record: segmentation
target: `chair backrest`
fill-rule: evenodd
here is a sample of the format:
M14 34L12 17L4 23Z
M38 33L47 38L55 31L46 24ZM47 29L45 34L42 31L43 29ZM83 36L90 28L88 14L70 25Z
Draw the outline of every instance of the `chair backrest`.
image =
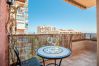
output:
M17 58L16 66L17 65L21 66L21 61L19 56L19 52L17 48L15 46L14 51L15 54Z
M16 66L19 65L20 66L42 66L38 60L37 61L36 57L33 57L27 60L21 62L19 55L18 49L16 48L14 48L14 51L17 58ZM23 65L21 65L21 64L22 64Z

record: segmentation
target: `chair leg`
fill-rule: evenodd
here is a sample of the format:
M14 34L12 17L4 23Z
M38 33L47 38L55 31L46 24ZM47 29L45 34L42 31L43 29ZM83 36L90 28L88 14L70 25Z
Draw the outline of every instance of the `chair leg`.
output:
M55 60L55 66L56 66L56 58Z
M59 66L61 66L62 59L60 59Z
M43 61L43 66L45 66L45 61L42 57Z

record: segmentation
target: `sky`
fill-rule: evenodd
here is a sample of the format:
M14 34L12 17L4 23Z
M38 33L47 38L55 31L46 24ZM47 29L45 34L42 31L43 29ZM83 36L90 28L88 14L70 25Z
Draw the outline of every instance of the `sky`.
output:
M32 33L36 32L37 26L42 26L44 25L49 26L53 26L60 29L64 29L68 30L69 29L78 30L78 31L90 33L91 32L96 33L96 7L93 7L89 8L86 10L81 9L65 2L63 1L65 0L29 0L28 12L29 14L28 13L29 18L28 33Z

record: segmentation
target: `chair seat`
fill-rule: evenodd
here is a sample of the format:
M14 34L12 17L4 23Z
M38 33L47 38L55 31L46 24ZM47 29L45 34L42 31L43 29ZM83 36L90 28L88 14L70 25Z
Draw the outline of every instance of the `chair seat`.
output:
M43 66L41 64L36 57L34 57L25 61L23 61L21 62L21 66Z

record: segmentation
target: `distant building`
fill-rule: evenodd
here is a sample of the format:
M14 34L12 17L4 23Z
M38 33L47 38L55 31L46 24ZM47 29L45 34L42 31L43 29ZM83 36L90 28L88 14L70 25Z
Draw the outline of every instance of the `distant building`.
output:
M49 26L38 26L37 29L37 33L40 34L54 34L58 33L58 31L55 27Z
M48 26L38 26L37 29L37 34L81 34L82 32L74 30L70 30L58 29L56 27Z
M67 30L59 29L59 34L81 34L82 32L74 30Z
M26 0L24 4L24 6L18 8L16 16L16 33L19 34L24 34L28 27L28 0ZM20 3L18 2L17 2L16 5Z

